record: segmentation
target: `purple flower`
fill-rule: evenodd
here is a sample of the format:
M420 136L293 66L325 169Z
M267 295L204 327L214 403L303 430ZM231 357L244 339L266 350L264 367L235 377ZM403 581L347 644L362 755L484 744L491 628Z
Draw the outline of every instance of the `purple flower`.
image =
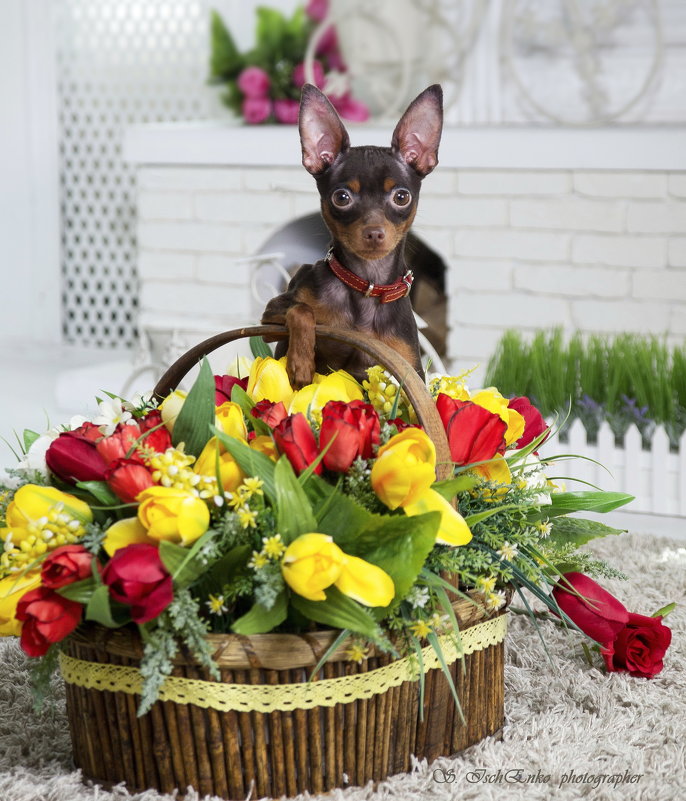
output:
M269 118L272 110L272 102L267 98L247 98L243 101L242 108L242 114L247 123L252 124L258 124L263 122Z
M325 17L328 11L328 0L309 0L306 6L305 11L308 17L316 22L321 22Z
M299 112L299 102L296 100L284 99L274 100L274 112L276 119L279 123L290 124L295 124L298 122Z
M369 109L363 102L355 99L349 93L338 98L332 97L330 99L339 115L345 119L357 122L365 122L369 117Z
M240 90L247 98L252 99L265 98L268 94L271 84L269 76L265 71L255 66L251 66L244 69L237 78L237 85Z

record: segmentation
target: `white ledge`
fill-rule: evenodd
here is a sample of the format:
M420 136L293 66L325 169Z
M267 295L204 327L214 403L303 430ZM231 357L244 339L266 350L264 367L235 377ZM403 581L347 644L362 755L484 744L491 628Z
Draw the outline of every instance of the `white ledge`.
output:
M686 170L686 127L626 127L611 128L536 128L532 127L468 128L447 127L443 133L440 151L440 166L464 169L590 169L613 170ZM300 148L296 126L250 126L221 121L137 125L127 128L124 139L124 160L142 165L251 166L299 166ZM378 124L348 125L353 145L371 144L384 146L389 144L394 125L382 126Z

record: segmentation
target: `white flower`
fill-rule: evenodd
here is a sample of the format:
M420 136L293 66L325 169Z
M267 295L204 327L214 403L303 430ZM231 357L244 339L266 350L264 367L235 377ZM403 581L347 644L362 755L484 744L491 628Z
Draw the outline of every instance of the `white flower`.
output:
M485 602L487 609L495 611L501 608L505 604L507 599L504 591L490 592L486 595Z
M429 600L429 592L428 588L424 587L413 586L408 594L407 593L406 600L415 608L424 608Z
M531 452L525 459L522 465L521 479L528 490L541 490L531 499L538 505L550 505L552 502L550 498L550 489L547 477L543 470L543 466L538 458Z
M42 476L47 477L48 473L45 455L52 442L58 437L60 432L56 429L52 429L37 438L31 445L16 467L21 470L34 470L40 473Z
M118 398L112 398L100 402L98 406L99 414L92 419L93 424L100 427L100 429L105 436L110 436L115 430L120 423L126 423L132 419L132 413L124 409L123 402Z
M516 556L518 552L518 547L516 544L512 544L507 541L504 541L502 546L497 552L501 559L507 560L511 563Z

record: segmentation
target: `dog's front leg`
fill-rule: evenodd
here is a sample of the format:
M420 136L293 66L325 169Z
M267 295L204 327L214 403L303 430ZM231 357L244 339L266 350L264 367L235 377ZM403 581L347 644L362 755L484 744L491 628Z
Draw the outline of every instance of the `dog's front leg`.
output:
M289 342L287 354L287 370L290 381L294 389L299 389L312 382L315 369L315 314L311 307L303 303L296 303L287 310L285 319L289 334Z

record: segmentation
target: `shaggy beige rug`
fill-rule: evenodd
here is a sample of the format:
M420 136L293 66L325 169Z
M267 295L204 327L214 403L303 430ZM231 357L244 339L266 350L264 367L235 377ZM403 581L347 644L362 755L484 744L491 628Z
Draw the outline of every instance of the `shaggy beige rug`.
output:
M630 582L601 582L632 611L649 614L673 599L681 605L666 621L675 634L661 674L651 681L591 669L583 657L578 638L549 623L543 624L546 641L555 663L552 667L530 622L518 616L512 620L508 642L505 739L486 740L453 759L442 759L431 765L416 763L411 773L393 777L379 785L336 791L320 798L332 801L371 801L429 799L437 801L535 801L589 799L593 801L678 801L686 797L686 655L683 638L686 622L686 547L681 543L634 532L596 545L593 549L630 575ZM72 769L61 681L54 682L59 705L51 713L35 716L26 684L26 662L15 640L0 641L2 680L0 684L0 801L120 801L126 797L138 801L171 801L172 797L151 791L131 796L122 787L109 791L82 784L79 772ZM199 801L191 791L187 801Z

